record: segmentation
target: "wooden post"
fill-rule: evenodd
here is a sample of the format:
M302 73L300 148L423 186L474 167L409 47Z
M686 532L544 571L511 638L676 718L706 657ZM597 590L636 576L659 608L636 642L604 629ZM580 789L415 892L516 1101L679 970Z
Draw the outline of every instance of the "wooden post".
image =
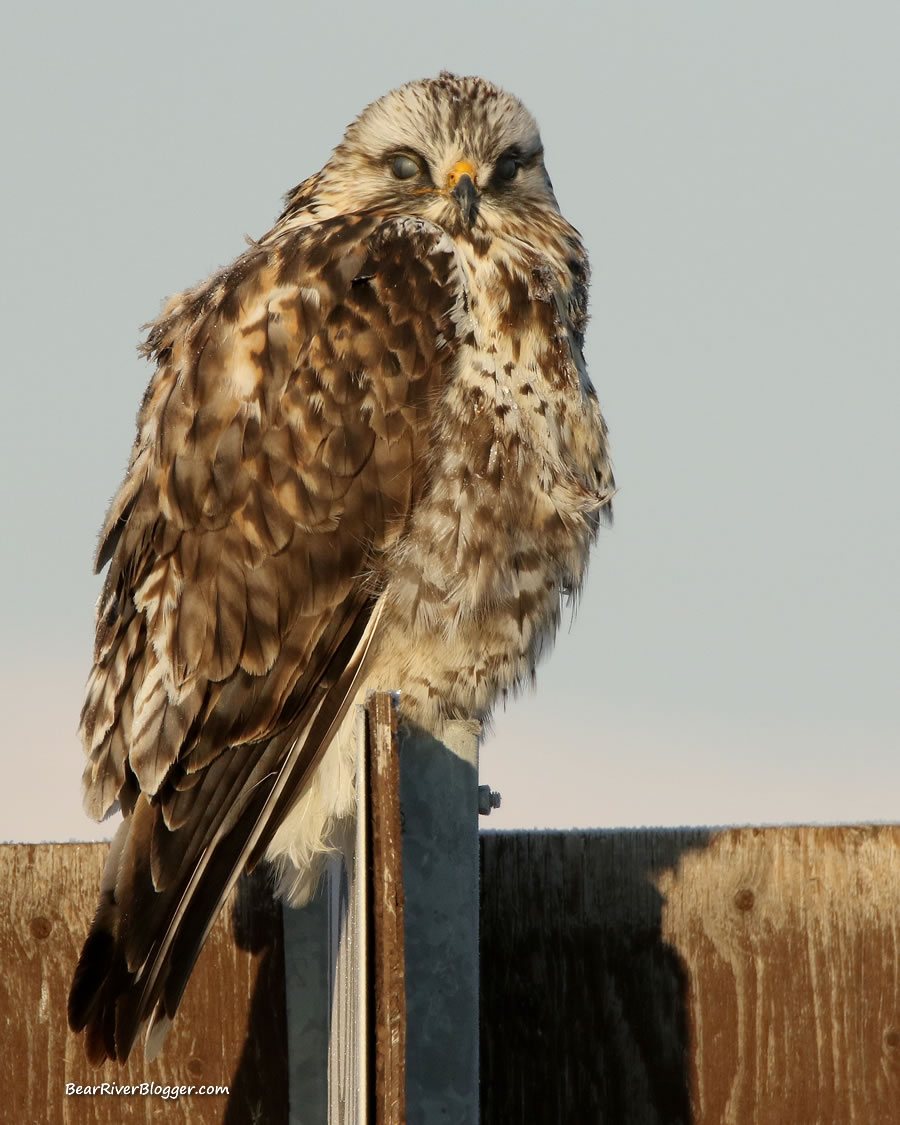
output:
M396 704L390 693L375 693L367 703L367 742L368 788L363 811L371 832L371 939L370 943L373 1001L371 1039L374 1057L374 1125L406 1125L406 1069L407 1023L404 918L403 854L399 783L399 772Z

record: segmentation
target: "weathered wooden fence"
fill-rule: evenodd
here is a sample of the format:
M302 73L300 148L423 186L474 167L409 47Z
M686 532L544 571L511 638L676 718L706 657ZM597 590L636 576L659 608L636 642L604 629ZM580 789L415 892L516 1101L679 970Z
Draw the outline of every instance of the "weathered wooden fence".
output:
M482 1122L594 1122L621 1125L896 1125L900 1120L900 827L882 826L493 834L482 837L481 1094Z
M70 980L92 913L108 845L102 844L12 844L0 846L0 888L5 903L0 922L0 1121L14 1125L120 1125L124 1122L223 1122L233 1125L288 1121L286 1034L281 912L261 879L241 883L203 950L181 1009L159 1059L148 1064L138 1048L124 1067L109 1063L95 1069L86 1063L81 1040L67 1031L66 1002ZM230 1095L172 1096L172 1087L227 1085ZM104 1084L139 1087L136 1093L76 1093L74 1088ZM160 1089L156 1094L140 1091L143 1082Z
M587 1122L621 1125L897 1125L900 1112L900 827L484 833L481 838L481 1121L486 1124ZM65 1030L67 986L93 905L106 847L103 843L0 846L0 887L6 904L0 920L0 1121L13 1123L154 1122L296 1123L316 1125L325 1118L327 1058L308 1012L329 1005L322 902L283 920L262 876L243 881L207 943L160 1057L148 1064L137 1050L126 1066L88 1067L80 1040ZM382 1093L397 1088L383 1068L398 1068L402 998L390 990L398 955L395 925L393 962L384 959L377 987L394 997L368 1025L382 1071ZM412 1040L427 1057L412 1064L425 1074L442 1040L472 1047L447 1059L463 1078L476 1056L477 1028L433 1025L421 997ZM422 917L443 900L441 871L430 881L427 849L407 873L406 904ZM407 1081L409 1125L457 1118L433 1105L424 1111ZM288 955L287 1006L302 1006L287 1041L284 935L301 947ZM370 1102L374 1122L404 1120L396 1101L379 1109ZM137 1092L74 1092L107 1083ZM414 972L417 957L427 970L427 949L409 953ZM206 1085L229 1087L229 1094L196 1092Z

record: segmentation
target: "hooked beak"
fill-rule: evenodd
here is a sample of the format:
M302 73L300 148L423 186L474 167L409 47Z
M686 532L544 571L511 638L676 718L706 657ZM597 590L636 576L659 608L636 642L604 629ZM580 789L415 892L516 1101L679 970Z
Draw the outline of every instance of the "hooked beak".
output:
M467 226L471 226L477 215L477 206L479 194L474 182L475 170L472 164L465 160L461 160L453 168L448 177L448 185L449 193L459 207L463 221Z

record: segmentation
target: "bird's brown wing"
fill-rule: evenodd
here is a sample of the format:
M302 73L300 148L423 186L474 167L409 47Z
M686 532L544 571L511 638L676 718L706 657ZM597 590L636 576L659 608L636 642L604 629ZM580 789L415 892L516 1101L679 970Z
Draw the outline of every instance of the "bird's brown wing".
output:
M90 1060L126 1057L146 1019L167 1026L214 916L244 865L261 854L335 731L376 628L383 554L400 537L428 479L427 456L436 404L453 369L464 295L451 243L431 224L364 213L270 236L209 282L173 299L149 334L146 350L159 364L143 401L128 471L101 533L96 566L110 565L98 611L96 647L81 724L86 749L85 806L98 819L119 803L126 817L111 847L95 919L76 970L69 1001L69 1023L85 1033Z

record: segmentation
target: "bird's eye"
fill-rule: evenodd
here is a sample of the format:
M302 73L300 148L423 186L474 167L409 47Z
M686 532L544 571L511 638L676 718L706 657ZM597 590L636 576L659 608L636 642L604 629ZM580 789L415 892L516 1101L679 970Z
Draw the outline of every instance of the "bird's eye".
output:
M515 179L520 166L519 162L515 156L507 154L501 157L497 162L494 170L496 178L500 181L505 182L510 182Z
M420 162L408 154L399 154L394 157L391 163L391 169L394 176L399 179L404 180L412 178L421 173L422 169Z

